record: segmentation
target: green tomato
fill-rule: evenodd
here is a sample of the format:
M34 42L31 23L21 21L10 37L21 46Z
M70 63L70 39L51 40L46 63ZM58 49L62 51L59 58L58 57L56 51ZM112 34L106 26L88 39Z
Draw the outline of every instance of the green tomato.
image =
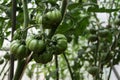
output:
M6 60L10 60L10 55L11 54L7 53L3 56Z
M58 51L62 52L66 50L67 46L67 41L63 39L61 39L57 41L56 49L57 47L56 52Z
M92 76L93 74L93 76L98 74L99 68L96 66L92 66L88 68L87 70Z
M25 45L20 45L18 49L17 50L17 55L15 56L19 59L22 59L24 57L22 56L27 57L28 56L30 52L28 48L27 49Z
M26 46L32 51L36 53L42 52L45 48L45 42L44 41L40 39L36 39L33 37L28 37L26 40Z
M98 39L97 35L90 35L88 41L93 42L97 41Z
M53 40L62 39L66 40L68 39L64 36L66 35L60 34L55 34L52 38Z
M0 59L0 65L4 63L4 59Z
M28 47L31 51L35 51L38 50L38 46L39 48L38 44L38 40L34 39L30 41L28 46L30 47Z
M20 43L20 41L18 40L13 40L11 43L10 47L14 46L12 45L16 43Z
M42 24L42 16L39 14L37 14L36 17L36 22L40 24Z
M119 19L115 21L115 25L120 26L120 20Z
M93 28L91 28L90 31L91 34L96 34L97 30Z
M99 31L98 36L102 38L107 38L108 37L110 33L109 30L106 29L104 30Z
M30 36L26 38L26 46L28 47L30 41L34 39L34 36Z
M40 54L36 53L38 54L34 53L33 55L33 59L38 63L40 63L45 64L51 61L53 57L53 54L50 52L44 51L46 52L41 53L43 54Z
M14 33L13 40L20 39L21 38L20 33L20 31L15 31Z
M55 10L54 12L55 16L55 18L54 18L56 22L60 22L62 17L61 12L59 10Z
M58 10L52 10L54 11L50 11L43 15L42 18L42 22L43 28L47 29L56 28L61 21L62 17L61 12Z
M13 43L15 42L11 43L10 48L10 52L13 54L18 54L16 52L18 48L20 45L20 43L19 42Z
M28 48L27 48L25 44L22 44L20 40L15 40L11 43L10 48L10 52L15 55L16 58L21 59L22 59L28 56L30 52Z
M54 50L54 54L58 55L65 51L67 47L67 38L62 34L55 34L52 38L52 39L54 43L53 42Z

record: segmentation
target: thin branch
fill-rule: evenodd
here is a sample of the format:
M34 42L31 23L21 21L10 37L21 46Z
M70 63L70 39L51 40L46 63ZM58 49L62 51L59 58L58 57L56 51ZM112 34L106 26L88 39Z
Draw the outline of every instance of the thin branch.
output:
M59 80L59 70L58 61L58 57L59 56L55 55L55 59L56 71L56 80Z
M0 77L5 68L8 62L7 60L5 64L5 66L4 64L2 71L1 69L0 75Z
M110 47L107 53L108 55L111 51L112 49L113 51L116 46L116 44L117 44L120 37L120 32L119 32L117 37L115 37L115 39L111 46ZM107 80L111 79L110 78L111 73L113 66L114 61L116 54L117 53L115 53L112 60L113 60L111 63L110 71L108 77L108 79ZM107 56L106 57L107 59Z
M74 80L73 73L70 66L69 62L64 52L63 55L67 64L67 66L69 70L71 77L72 80Z
M62 9L61 7L62 19L63 19L65 15L68 3L68 0L62 0Z
M37 71L35 72L37 72L36 76L36 80L39 80L39 73L38 75L39 71L39 64L37 64Z
M9 67L4 74L2 80L4 80L5 77L10 68L11 67Z
M120 80L120 76L115 67L113 65L113 69L112 67L114 74L115 72L115 76L116 76L118 80Z
M111 64L109 73L108 78L108 80L110 79L110 77L112 70L114 66L113 64L115 59L116 54L114 54L113 59L110 63ZM119 79L118 78L118 80L119 80Z
M31 53L27 58L25 62L25 64L22 72L20 76L19 80L21 80L23 75L28 63L29 63L32 57L33 53L32 51Z
M110 78L113 66L112 61L111 64L110 70L108 75L108 79L107 80L111 79Z

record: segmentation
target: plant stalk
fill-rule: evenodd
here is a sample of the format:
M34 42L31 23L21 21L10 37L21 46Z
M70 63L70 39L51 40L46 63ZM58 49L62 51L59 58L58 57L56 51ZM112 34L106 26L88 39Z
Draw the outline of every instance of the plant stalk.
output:
M74 80L73 73L70 66L69 62L64 52L63 55L67 64L67 66L69 70L71 77L72 80Z
M115 73L116 78L119 80L120 80L120 76L115 67L113 65L113 69L112 67L114 73Z
M11 40L13 37L13 35L16 28L15 29L16 25L16 8L17 4L16 0L12 0L12 18L11 16L12 20L11 18L12 22L12 33ZM8 80L12 80L13 79L14 71L14 55L12 53L10 56L10 70Z
M16 72L14 78L14 80L21 80L21 79L23 75L23 73L26 67L29 62L30 58L31 60L31 56L32 52L25 60L18 60L18 63ZM28 11L27 2L28 4L27 0L22 0L23 6L24 20L23 26L23 30L27 28L28 27L29 19ZM27 31L28 30L24 31L22 38L22 39L26 39L27 35Z
M56 80L59 80L59 68L58 61L58 57L59 56L55 55L55 59L56 71Z
M27 0L22 0L23 4L23 8L24 18L23 28L26 29L28 27L29 19L28 11L27 2L28 4ZM23 38L26 39L27 33L27 29L24 33L24 34Z
M0 77L3 72L8 62L8 60L3 67L0 73Z

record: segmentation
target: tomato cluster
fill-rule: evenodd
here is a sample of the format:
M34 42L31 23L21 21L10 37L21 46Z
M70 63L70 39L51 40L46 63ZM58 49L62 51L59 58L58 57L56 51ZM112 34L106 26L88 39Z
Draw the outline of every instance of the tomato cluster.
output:
M43 15L42 18L42 24L43 28L47 29L56 28L61 21L62 17L61 12L58 10L52 10L54 11L50 11Z
M62 34L57 34L53 35L53 36L51 40L52 44L52 46L48 46L49 42L47 45L42 39L36 39L32 36L28 37L26 40L26 45L30 50L34 52L32 57L33 57L34 60L38 63L46 64L47 63L51 61L53 57L53 54L58 55L65 51L67 47L67 41L66 37Z
M25 42L22 41L17 39L18 40L13 40L11 44L10 49L11 53L13 53L14 54L16 58L21 59L22 59L28 56L31 51L33 52L32 58L38 63L46 64L47 63L51 61L53 57L53 54L58 55L62 53L66 50L67 46L67 38L62 34L57 34L53 35L53 36L48 44L46 44L45 40L46 42L45 38L39 35L32 35L28 37L27 37ZM52 45L51 46L47 46L50 44L52 43Z
M27 37L24 44L21 41L21 40L23 36L19 35L17 35L17 33L22 34L22 32L18 30L14 35L14 38L11 44L10 49L11 53L13 53L18 59L22 59L28 56L30 52L33 52L32 59L33 59L38 63L46 64L47 63L51 61L53 57L53 54L58 55L62 53L66 50L67 46L67 41L66 37L62 34L56 34L51 37L53 38L49 38L49 36L46 37L41 34L33 35ZM42 20L42 25L44 29L50 29L57 28L57 27L61 21L62 20L62 16L60 11L58 10L52 10L54 11L50 11L43 15L40 19L41 20L40 23ZM52 44L52 45L49 44L53 43Z

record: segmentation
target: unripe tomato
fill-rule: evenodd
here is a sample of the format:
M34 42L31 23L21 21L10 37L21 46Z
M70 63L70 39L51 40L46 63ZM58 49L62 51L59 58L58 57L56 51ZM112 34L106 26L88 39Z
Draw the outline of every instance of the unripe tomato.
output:
M64 36L66 35L60 34L55 34L52 38L53 40L62 39L66 40L68 39Z
M46 51L41 54L37 53L38 54L34 53L33 55L33 59L38 63L46 64L47 63L51 61L53 57L53 54L50 52Z
M96 34L96 29L92 28L90 30L91 35L92 34Z
M4 63L4 59L0 59L0 65Z
M7 60L10 60L10 54L6 53L3 57Z
M61 21L62 17L61 12L58 10L52 10L54 11L50 11L43 15L42 18L42 22L43 28L48 29L54 28L58 26L58 25Z
M40 24L42 24L42 16L39 14L37 14L36 17L36 22Z
M17 59L22 59L28 56L30 52L28 48L27 48L25 44L22 44L20 40L15 40L11 43L10 48L10 52L15 55L15 57L19 58Z
M21 31L19 29L14 32L13 40L20 39L21 39Z
M91 42L94 42L98 40L98 39L97 35L90 35L88 40Z
M31 36L27 38L26 41L26 46L32 51L36 53L38 53L44 50L45 48L45 43L42 39L38 39L33 36Z
M15 40L11 43L10 48L10 52L14 54L17 54L16 51L20 45L20 41L19 40Z
M120 20L119 19L115 21L115 25L120 26Z
M56 34L52 37L53 43L54 41L53 45L55 49L54 48L54 52L57 56L58 55L65 51L67 47L67 38L62 34Z
M98 74L99 68L96 66L92 66L90 67L89 67L87 71L92 75L93 75L93 76Z
M106 30L102 30L98 32L98 36L104 38L108 37L110 33L109 30L105 29Z

